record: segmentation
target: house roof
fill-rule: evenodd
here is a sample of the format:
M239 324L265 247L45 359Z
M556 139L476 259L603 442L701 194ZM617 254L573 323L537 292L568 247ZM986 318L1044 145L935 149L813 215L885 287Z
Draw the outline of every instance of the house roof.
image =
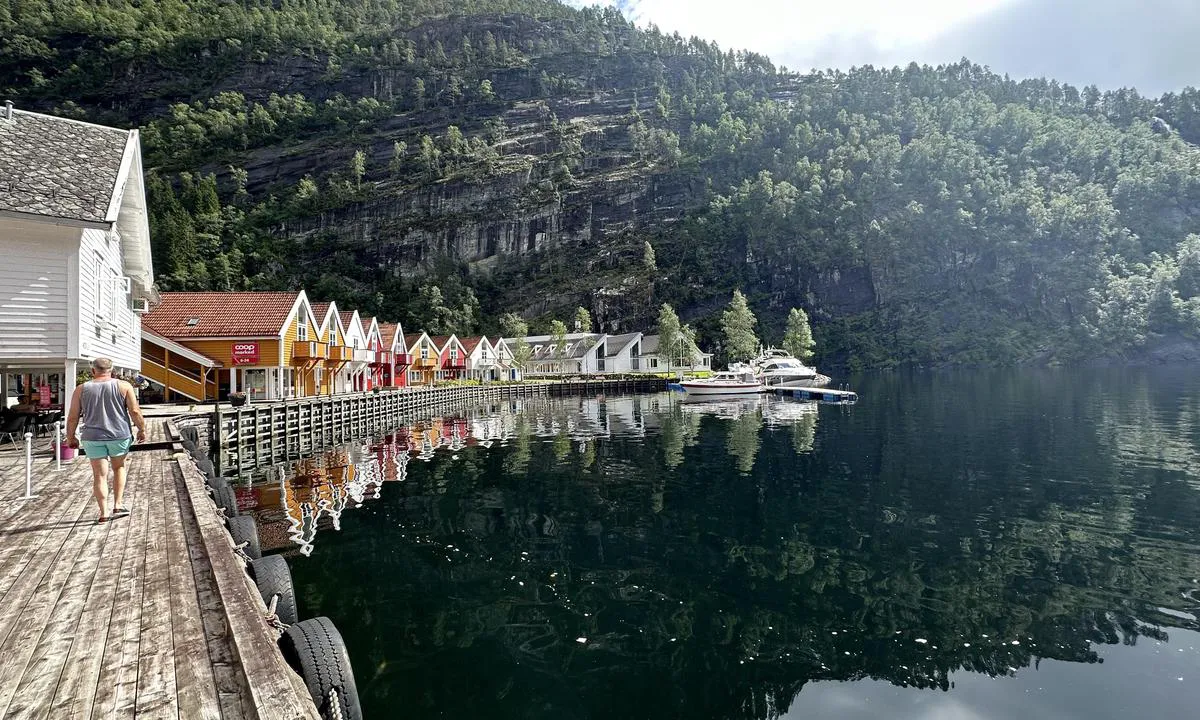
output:
M405 348L411 349L419 340L423 336L427 337L425 333L414 333L412 334L405 334L404 336Z
M629 345L641 337L641 333L634 332L621 335L611 335L607 337L607 342L606 351L609 358L617 355Z
M124 130L31 112L13 110L10 118L5 110L0 110L0 210L77 221L103 223L116 221L112 213L114 196L118 193L128 146L138 141L136 131Z
M453 335L447 336L434 336L430 337L431 342L438 350L440 352L445 349L448 343L452 340L456 342L461 346L463 342Z
M391 349L395 344L396 336L400 329L400 323L380 322L378 325L380 332L382 342L386 349Z
M221 362L180 344L142 327L142 337L148 341L181 356L189 359L205 367L222 367Z
M185 338L269 337L278 335L291 314L299 295L299 291L282 292L177 292L163 293L159 304L142 317L142 326L166 338L177 340Z
M644 335L642 341L640 349L642 355L650 355L657 354L659 347L659 335Z
M481 337L470 337L466 338L459 338L459 340L467 354L473 353L476 348L485 338Z
M532 350L531 359L542 360L577 359L584 357L606 336L594 334L580 333L565 336L565 343L568 348L563 355L557 347L555 353L550 352L551 339L548 335L544 340L541 336L526 339Z

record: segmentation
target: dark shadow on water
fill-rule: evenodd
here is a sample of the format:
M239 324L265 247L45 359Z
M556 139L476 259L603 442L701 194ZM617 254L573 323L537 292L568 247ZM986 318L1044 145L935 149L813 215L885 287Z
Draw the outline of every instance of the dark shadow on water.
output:
M240 492L259 518L265 545L287 553L305 614L333 617L348 643L368 717L387 717L397 707L410 717L571 718L767 718L785 714L804 687L818 681L878 680L902 688L950 691L958 674L1001 679L1050 659L1107 674L1100 650L1161 643L1173 652L1171 629L1197 629L1200 529L1200 380L1190 368L1141 370L904 372L851 379L861 399L855 407L772 404L766 399L695 409L672 395L551 401L470 410L414 425L302 465L293 481L277 477ZM1113 717L1109 698L1090 697L1092 717ZM1122 676L1109 672L1099 686L1121 694ZM1180 693L1180 683L1163 675L1161 692Z

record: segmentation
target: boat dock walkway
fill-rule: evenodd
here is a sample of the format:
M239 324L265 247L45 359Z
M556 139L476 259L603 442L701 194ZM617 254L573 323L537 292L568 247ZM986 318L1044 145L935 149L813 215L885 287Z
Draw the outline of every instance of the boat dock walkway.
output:
M33 500L24 500L24 449L5 444L0 457L0 719L168 718L181 720L316 719L318 715L300 679L285 664L257 595L252 589L198 473L190 463L178 463L168 449L131 452L125 502L132 515L97 525L89 463L82 456L56 470L46 439L40 439L34 463ZM152 440L163 441L162 421L151 421Z
M817 387L780 387L776 386L765 389L778 395L800 399L836 403L853 403L858 401L858 394L852 391Z

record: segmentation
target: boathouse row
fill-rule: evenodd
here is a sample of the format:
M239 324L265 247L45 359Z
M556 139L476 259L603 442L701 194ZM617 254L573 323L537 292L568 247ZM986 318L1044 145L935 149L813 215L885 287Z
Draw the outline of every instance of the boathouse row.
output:
M272 401L434 385L451 379L496 382L551 375L605 375L710 369L712 356L701 352L682 367L659 356L657 337L633 333L612 336L599 333L568 334L559 349L549 335L522 338L431 336L424 332L405 334L400 325L338 308L335 302L311 303L303 290L284 292L163 293L157 305L143 316L141 375L150 386L142 393L154 401L220 401L238 393L253 401ZM522 341L529 346L530 356L521 368L513 353Z

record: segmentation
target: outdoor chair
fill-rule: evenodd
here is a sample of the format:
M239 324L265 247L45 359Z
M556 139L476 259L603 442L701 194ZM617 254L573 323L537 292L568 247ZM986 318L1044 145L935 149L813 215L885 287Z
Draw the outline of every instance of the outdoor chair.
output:
M36 429L39 436L43 434L47 431L53 429L54 425L62 419L63 415L62 411L55 411L53 412L45 413L38 416L36 420Z
M27 415L14 413L6 416L0 425L0 437L6 436L8 441L12 443L16 447L18 444L18 438L23 438L24 433L27 432L30 425L30 417Z

